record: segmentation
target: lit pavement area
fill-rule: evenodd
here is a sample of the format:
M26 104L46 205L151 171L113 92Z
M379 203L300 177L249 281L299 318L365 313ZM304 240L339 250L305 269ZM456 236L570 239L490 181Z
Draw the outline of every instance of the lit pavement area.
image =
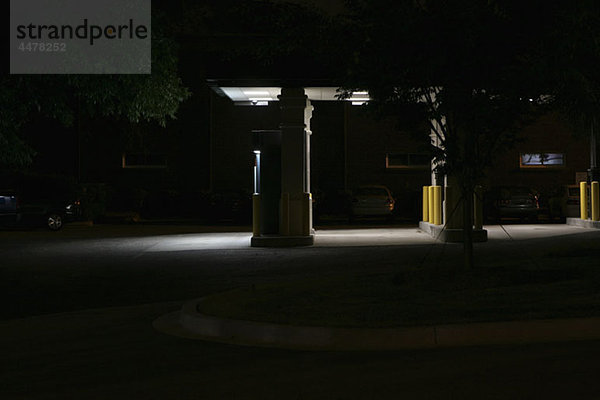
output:
M67 226L64 231L55 233L43 231L0 231L0 249L16 246L26 247L33 251L67 251L75 254L104 251L117 254L153 252L248 249L250 244L251 233L244 227L229 227L220 232L201 232L209 227L115 226L99 226L93 227ZM382 246L425 245L435 242L432 237L420 230L415 226L386 227L376 226L360 227L348 226L317 229L315 237L315 247ZM515 224L513 225L485 225L490 242L509 240L519 240L540 239L589 233L594 230L562 224ZM224 228L211 227L216 230Z
M433 238L416 227L401 227L397 228L338 229L324 230L318 230L314 241L316 246L387 246L410 245L421 245L433 242ZM581 234L590 231L588 229L562 224L517 224L513 225L495 225L483 226L488 232L489 241L516 240L541 239L569 235Z
M316 246L291 249L249 248L250 233L236 227L218 228L224 232L210 232L213 228L189 226L68 226L61 232L32 231L0 232L0 351L4 360L0 364L0 399L52 399L56 398L115 399L214 399L407 399L557 398L597 399L600 388L600 342L583 342L494 347L385 352L304 352L231 346L172 337L153 330L153 319L179 308L187 300L235 288L263 283L302 279L369 269L375 273L386 268L419 263L437 263L460 254L461 245L436 242L413 226L399 227L334 227L317 231ZM584 252L584 256L595 257L600 248L600 231L562 225L514 225L504 225L513 242L500 226L488 226L490 241L476 245L476 257L512 257L519 261L558 248Z
M335 247L358 246L384 246L407 245L422 245L430 243L433 241L431 237L416 227L401 227L397 228L387 228L341 229L317 230L315 237L315 246L320 247Z
M294 248L253 248L249 246L251 232L230 231L244 229L237 227L220 228L225 232L206 232L207 227L141 226L68 226L61 232L34 231L0 232L0 273L0 298L6 306L0 309L0 319L90 308L185 300L254 283L310 278L317 278L324 273L348 273L368 269L374 272L397 268L439 264L451 259L460 260L462 244L448 244L437 241L413 226L397 227L339 228L317 230L315 246ZM564 225L541 224L537 225L522 225L488 226L490 240L486 243L475 243L475 259L492 259L518 263L534 261L536 256L558 251L562 256L575 252L578 256L595 257L600 248L600 231Z
M314 246L319 247L387 246L419 245L426 245L434 242L433 238L416 227L394 227L392 228L356 228L317 230ZM154 237L137 240L148 241L147 248L143 251L152 252L160 252L194 250L223 249L243 249L249 246L251 234L246 232L229 232L223 233L188 234L176 236ZM552 238L561 236L582 234L590 231L583 228L560 224L547 224L545 225L495 225L485 226L490 241L522 240Z
M138 238L144 248L143 252L166 252L198 250L223 249L221 250L241 249L249 247L251 234L244 232L232 232L228 233L213 233L193 234L161 236L155 236L147 238Z
M43 251L60 251L65 250L76 253L89 252L89 246L102 250L109 250L113 253L150 252L243 249L249 249L251 234L245 227L230 227L221 232L200 232L207 227L186 227L182 228L154 226L99 226L95 227L67 227L64 232L52 233L41 231L0 232L0 237L5 245L10 243L29 247ZM389 227L373 226L363 227L343 226L316 230L315 247L380 246L424 245L434 243L433 238L414 226ZM484 227L487 231L490 241L539 239L590 233L590 229L561 224L516 224L514 225L489 225ZM73 248L73 242L77 242L78 246ZM217 230L222 228L212 227Z
M420 245L425 245L433 243L433 238L416 227L398 227L394 228L362 228L317 230L315 237L315 247L385 246ZM219 249L243 249L249 246L251 234L247 232L228 232L226 233L211 233L158 237L152 237L138 240L148 242L144 251L155 252ZM497 225L485 226L490 241L541 239L569 235L581 234L590 231L583 228L559 224L547 225Z
M488 230L488 237L490 241L503 240L509 240L513 239L517 240L540 239L574 235L586 233L591 233L589 229L563 224L512 224L510 225L496 225L484 226L484 229Z

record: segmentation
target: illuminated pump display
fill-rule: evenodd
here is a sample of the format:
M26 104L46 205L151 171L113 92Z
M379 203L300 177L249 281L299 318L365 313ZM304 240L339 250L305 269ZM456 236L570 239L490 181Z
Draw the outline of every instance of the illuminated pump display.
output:
M254 175L253 173L254 179L253 194L257 195L260 194L260 177L259 173L260 169L260 159L261 151L259 150L254 150L255 158L254 171Z

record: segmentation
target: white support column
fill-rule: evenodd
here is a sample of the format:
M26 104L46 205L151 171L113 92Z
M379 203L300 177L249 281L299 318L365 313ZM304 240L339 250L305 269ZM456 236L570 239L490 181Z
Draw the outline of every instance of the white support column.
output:
M430 136L431 144L435 147L442 149L443 147L442 141L443 135L443 131L439 124L437 120L432 120L431 122L433 126L430 132ZM431 164L431 186L440 185L444 185L444 182L437 182L436 175L434 171L437 165L432 159ZM445 123L445 117L442 122ZM438 134L442 136L441 139ZM438 133L434 132L437 131Z
M312 236L312 201L310 201L310 124L313 108L305 93L303 88L283 88L279 97L281 110L281 123L280 128L282 137L281 152L281 175L282 209L287 211L280 219L280 234L288 236Z

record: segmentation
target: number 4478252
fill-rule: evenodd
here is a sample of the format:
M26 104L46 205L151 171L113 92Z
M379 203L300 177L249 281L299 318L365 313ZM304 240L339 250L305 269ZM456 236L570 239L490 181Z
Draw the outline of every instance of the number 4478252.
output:
M23 52L66 52L66 43L54 42L21 42L18 47L19 50Z

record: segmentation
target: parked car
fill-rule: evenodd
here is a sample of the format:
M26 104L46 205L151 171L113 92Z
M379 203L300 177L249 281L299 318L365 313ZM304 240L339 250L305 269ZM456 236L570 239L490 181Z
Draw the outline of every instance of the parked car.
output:
M22 199L19 193L13 190L0 190L0 226L5 227L45 227L53 231L57 231L61 229L66 221L76 220L81 214L81 210L79 201L62 201L56 198L41 198L37 199L25 198Z
M361 216L370 217L383 217L392 218L395 205L395 201L390 191L387 187L379 185L370 185L368 186L361 186L352 192L352 201L350 213L350 219Z
M540 210L538 194L530 188L519 186L513 187L500 187L491 191L492 201L492 216L498 220L502 218L517 218L521 220L537 221L538 215Z

